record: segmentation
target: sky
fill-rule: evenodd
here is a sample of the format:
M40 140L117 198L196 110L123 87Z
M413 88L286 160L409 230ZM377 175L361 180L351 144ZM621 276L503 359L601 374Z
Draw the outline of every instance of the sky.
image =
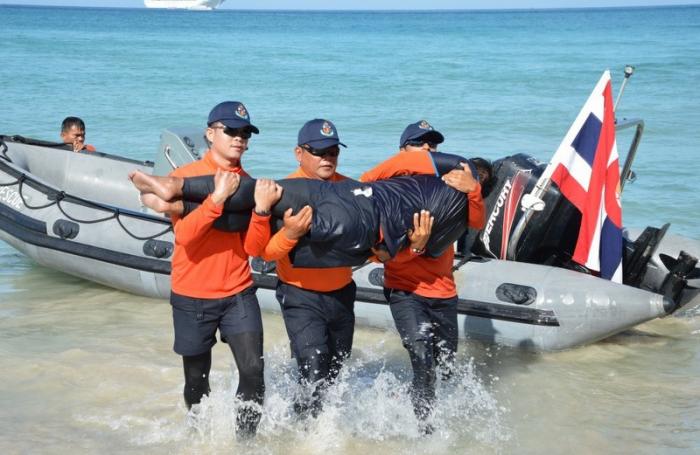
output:
M495 9L526 8L558 8L644 6L655 6L685 4L700 4L699 0L461 0L330 0L256 0L252 1L234 0L227 0L220 9L278 9L311 10L350 10L354 9L369 10L377 10L448 9ZM111 7L129 7L134 8L143 7L143 0L99 0L95 1L79 0L0 0L0 4L33 5Z

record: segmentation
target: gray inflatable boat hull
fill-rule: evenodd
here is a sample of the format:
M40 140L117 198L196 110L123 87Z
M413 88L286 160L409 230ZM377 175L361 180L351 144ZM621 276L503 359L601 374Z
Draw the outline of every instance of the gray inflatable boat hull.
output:
M41 265L134 294L164 299L169 296L170 283L169 276L173 239L168 220L141 207L137 193L126 177L129 171L140 169L145 172L154 172L154 164L98 153L75 153L65 150L6 141L7 151L0 158L0 238ZM664 316L676 309L674 303L657 294L568 270L540 265L475 258L459 266L455 273L459 294L460 337L537 350L562 350L595 342L647 321ZM356 316L358 325L386 328L395 327L382 292L382 266L367 264L355 270L354 278L358 286ZM274 295L275 273L264 273L259 263L253 263L261 306L266 310L280 311Z

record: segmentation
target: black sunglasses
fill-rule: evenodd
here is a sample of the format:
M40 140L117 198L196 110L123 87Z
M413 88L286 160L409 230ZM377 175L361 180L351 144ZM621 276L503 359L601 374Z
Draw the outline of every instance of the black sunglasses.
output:
M320 149L314 148L306 144L300 146L308 152L315 156L320 157L326 156L337 157L340 152L339 146L332 146Z
M244 127L240 128L231 128L227 126L212 126L209 128L216 129L223 129L223 133L231 137L239 137L243 139L250 139L252 135L251 131L247 128Z
M404 146L422 147L424 144L428 144L428 145L431 149L435 149L437 147L438 143L424 140L416 139L418 140L410 140L405 142Z

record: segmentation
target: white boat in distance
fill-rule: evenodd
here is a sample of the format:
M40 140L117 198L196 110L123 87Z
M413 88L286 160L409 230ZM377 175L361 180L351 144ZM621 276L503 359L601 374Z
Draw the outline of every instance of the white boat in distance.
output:
M225 0L144 0L144 3L147 8L172 9L204 10L213 10L220 6Z

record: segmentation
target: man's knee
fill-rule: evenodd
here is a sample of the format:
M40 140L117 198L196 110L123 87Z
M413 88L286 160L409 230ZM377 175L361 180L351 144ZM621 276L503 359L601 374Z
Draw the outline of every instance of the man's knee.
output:
M331 358L327 353L307 352L306 354L297 358L298 366L301 378L309 383L313 383L321 380L325 380L329 378L330 362Z
M239 378L238 397L244 401L253 401L257 403L262 403L264 398L265 389L264 372L264 362L261 356L256 359L251 357L238 365L239 371Z
M211 364L211 351L194 356L183 356L183 363L185 379L185 383L183 393L186 404L190 408L195 404L200 403L203 396L208 395L210 391L209 380L209 375Z
M263 377L264 369L264 361L262 356L256 357L252 356L246 360L238 367L241 371L241 376L245 375L247 377L252 379L259 380Z
M226 335L225 337L234 356L242 383L257 384L263 382L264 361L262 349L263 343L263 337L262 333L256 332L241 333L243 334Z
M407 349L411 357L416 361L426 365L433 365L433 352L429 340L425 339L417 339L414 337L402 339L403 346Z

